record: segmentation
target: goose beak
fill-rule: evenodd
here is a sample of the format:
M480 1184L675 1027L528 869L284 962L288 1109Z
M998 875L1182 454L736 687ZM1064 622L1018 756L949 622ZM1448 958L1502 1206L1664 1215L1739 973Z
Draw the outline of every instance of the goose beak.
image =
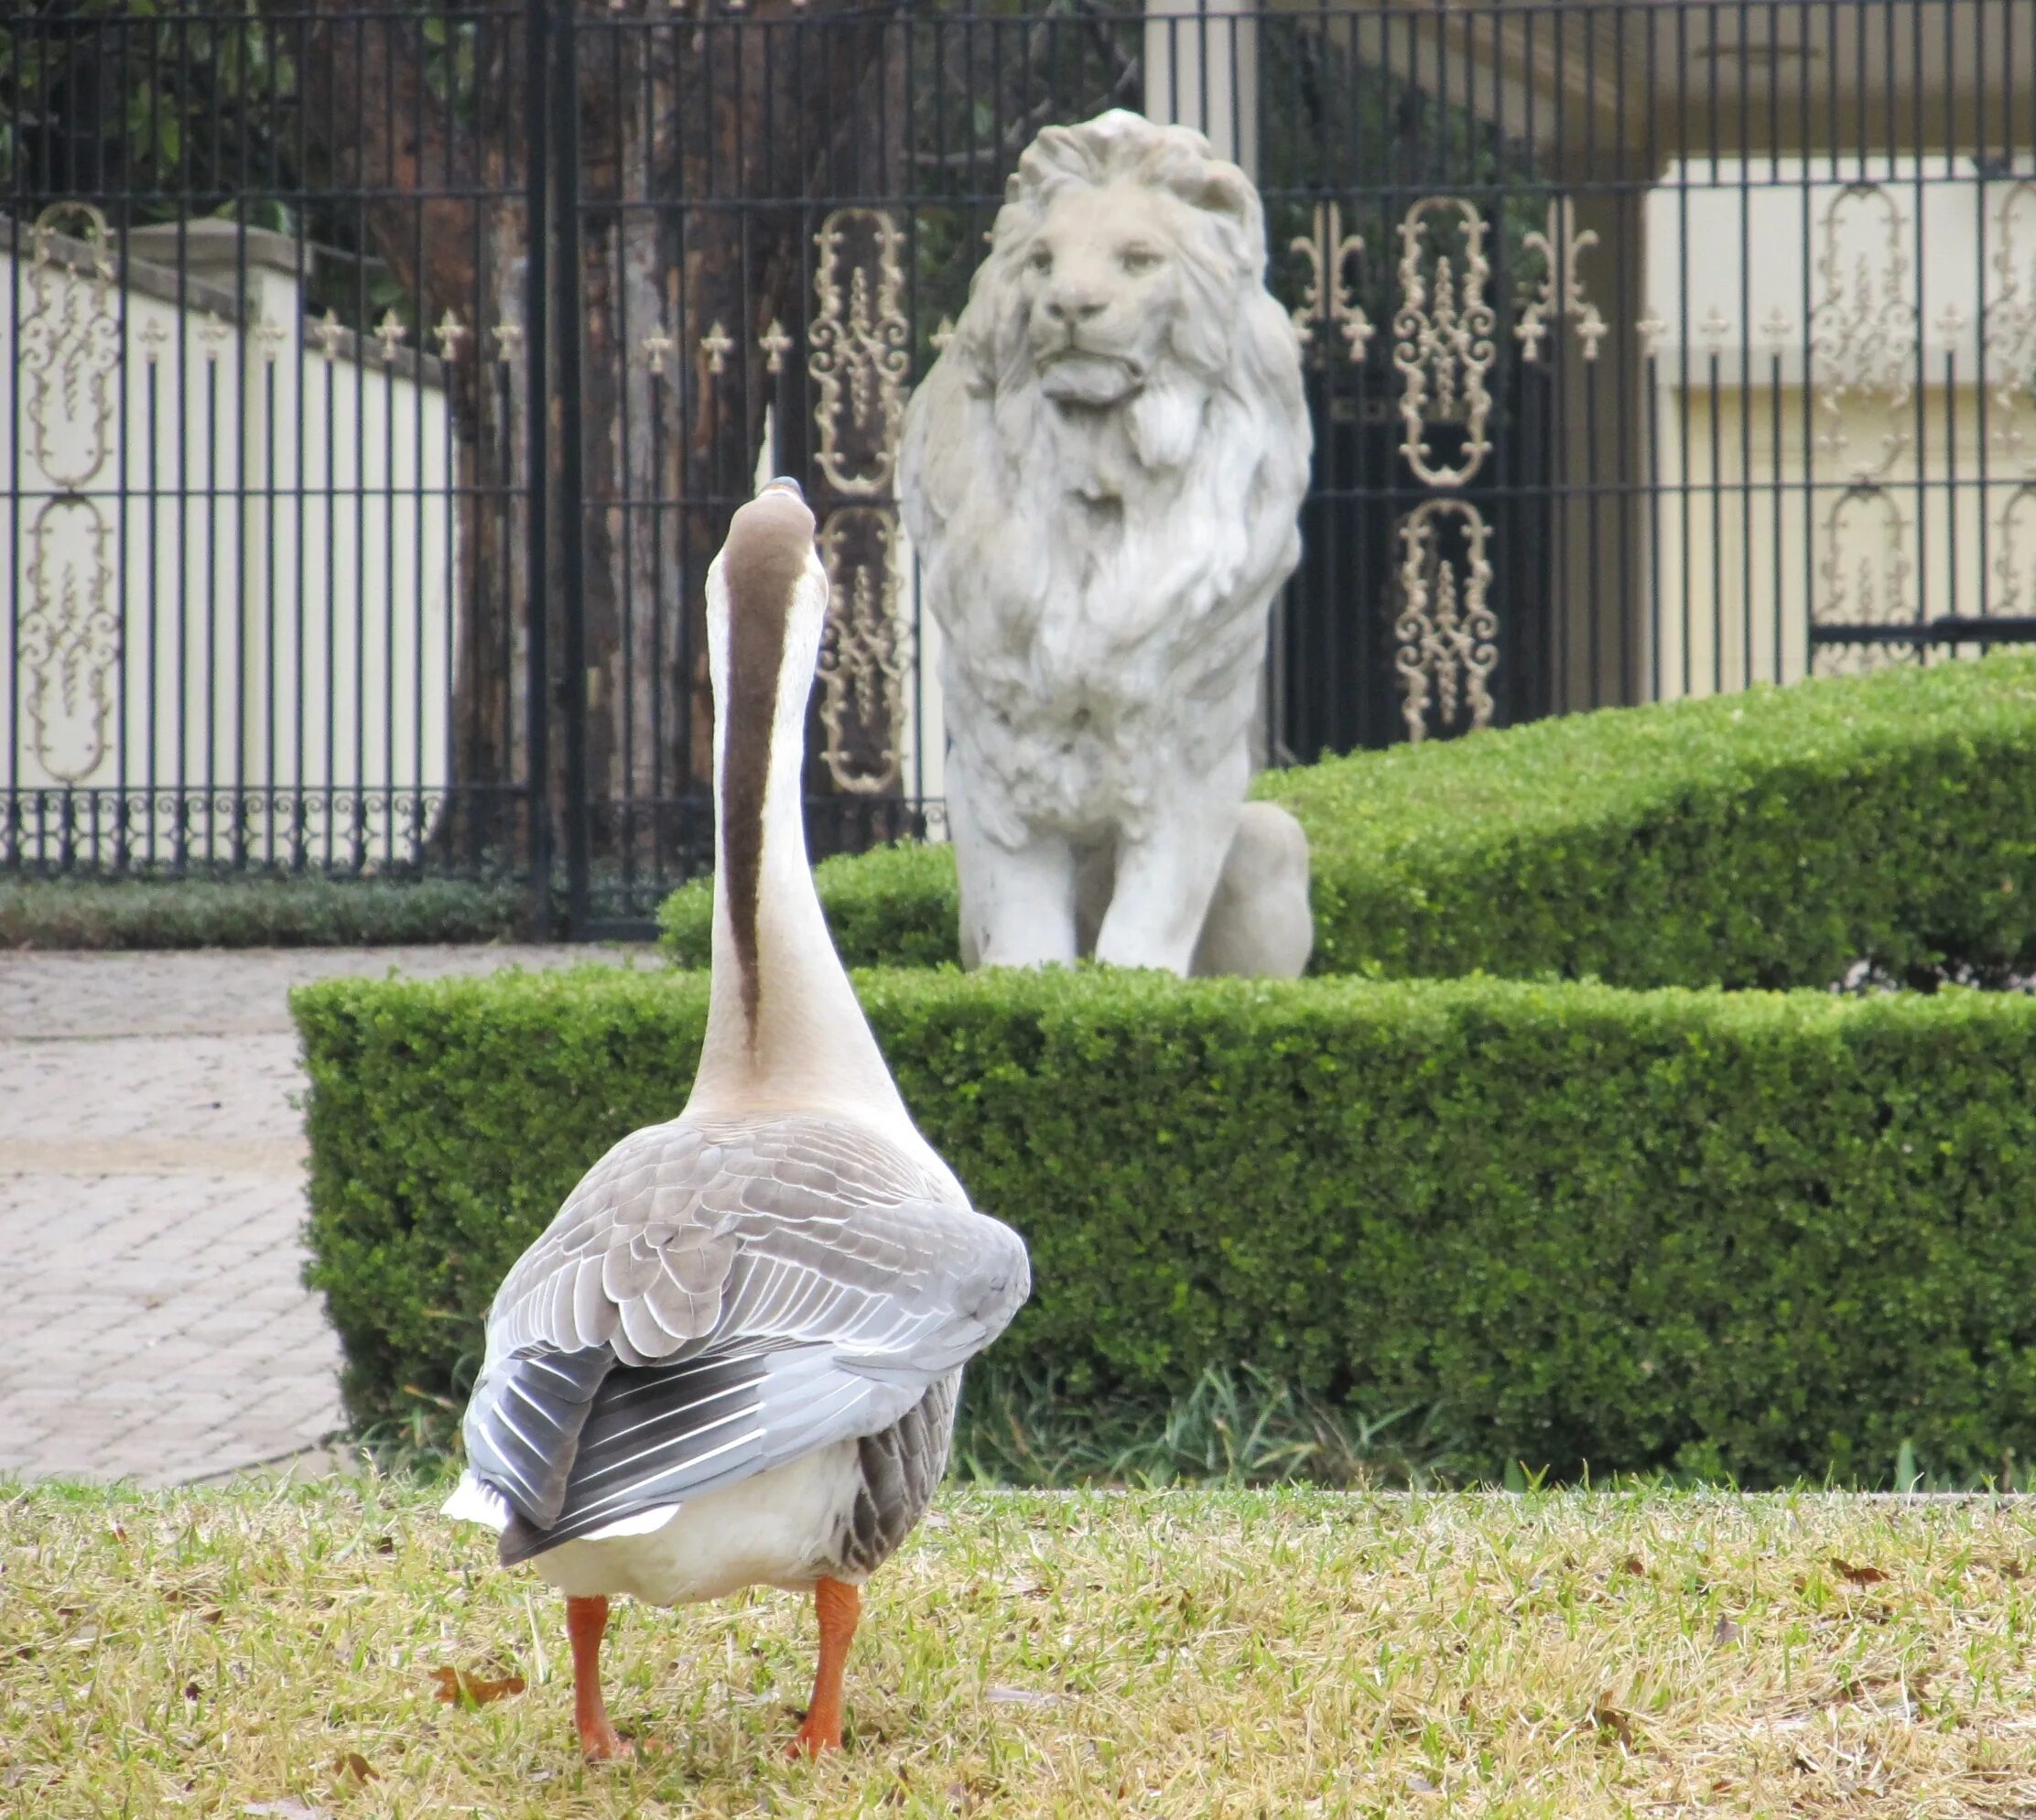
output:
M759 498L774 492L785 492L804 502L803 490L796 480L788 476L779 476L768 481L757 494Z

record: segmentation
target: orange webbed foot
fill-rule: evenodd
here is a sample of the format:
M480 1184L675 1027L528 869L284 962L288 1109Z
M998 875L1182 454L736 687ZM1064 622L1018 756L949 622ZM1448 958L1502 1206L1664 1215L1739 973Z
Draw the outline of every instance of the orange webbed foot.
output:
M822 1721L816 1716L809 1715L785 1750L785 1756L791 1760L808 1760L839 1751L842 1748L842 1736L839 1719L830 1725Z
M612 1725L603 1724L597 1728L581 1728L579 1733L579 1742L585 1760L594 1764L634 1761L639 1753L637 1746L615 1731Z

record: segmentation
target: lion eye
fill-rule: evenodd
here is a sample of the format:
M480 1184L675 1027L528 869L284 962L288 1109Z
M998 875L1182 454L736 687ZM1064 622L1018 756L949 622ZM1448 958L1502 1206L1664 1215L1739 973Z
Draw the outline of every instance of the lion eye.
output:
M1127 273L1137 275L1151 271L1161 263L1161 256L1154 249L1140 246L1124 249L1120 256L1121 265Z
M1045 275L1051 271L1053 264L1053 255L1049 250L1040 246L1033 251L1028 261L1031 269L1037 274Z

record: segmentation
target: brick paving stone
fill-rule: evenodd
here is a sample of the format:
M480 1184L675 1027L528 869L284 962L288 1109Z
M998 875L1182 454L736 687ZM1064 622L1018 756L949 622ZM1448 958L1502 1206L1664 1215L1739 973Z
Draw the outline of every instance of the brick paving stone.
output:
M428 977L600 962L656 966L648 949L502 947L121 954L0 954L0 1277L10 1288L0 1306L0 1476L135 1479L149 1486L208 1479L300 1453L331 1466L315 1447L343 1424L335 1385L340 1353L318 1300L301 1287L304 1139L295 1098L305 1089L286 1000L290 986L325 977Z

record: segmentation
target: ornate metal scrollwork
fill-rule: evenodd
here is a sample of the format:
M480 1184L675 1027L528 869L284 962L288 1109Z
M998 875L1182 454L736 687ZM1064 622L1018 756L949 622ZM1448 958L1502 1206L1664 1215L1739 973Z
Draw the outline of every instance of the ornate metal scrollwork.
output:
M2036 407L2036 182L2025 179L2011 185L2002 198L1996 218L1995 250L1991 262L1996 283L1987 301L1985 360L1995 409L1991 436L2022 473L2036 480L2036 437L2028 428L2028 417ZM2020 230L2025 225L2031 230L2026 251Z
M1541 341L1549 334L1551 321L1574 319L1585 361L1595 362L1609 327L1585 292L1580 268L1581 255L1599 244L1595 230L1575 231L1566 198L1549 202L1546 232L1531 232L1522 236L1523 251L1540 255L1545 269L1540 284L1522 306L1513 331L1522 345L1522 360L1532 364L1539 360Z
M1913 568L1907 550L1908 525L1892 494L1872 482L1848 486L1825 515L1822 536L1825 552L1819 562L1820 596L1814 607L1814 622L1825 625L1890 625L1914 623L1920 615L1909 591ZM1911 655L1908 644L1876 644L1857 647L1822 645L1814 648L1813 671L1817 674L1846 674L1879 667Z
M1490 529L1476 506L1466 499L1433 499L1419 504L1401 521L1400 612L1394 623L1395 662L1401 679L1403 716L1410 742L1420 742L1430 731L1448 731L1466 720L1470 730L1489 726L1495 708L1489 683L1498 663L1499 622L1489 602L1493 569L1489 557ZM1463 549L1459 563L1442 547L1442 526L1455 520Z
M16 623L16 655L29 750L49 776L70 785L88 779L106 757L120 641L117 576L111 559L112 526L87 488L115 458L116 386L122 359L110 234L103 214L88 203L60 202L43 210L31 229L25 310L20 320L17 371L29 455L56 495L45 501L27 527L26 604ZM69 223L86 249L85 260L58 256L53 242Z
M899 738L908 654L899 608L903 589L899 530L893 512L883 506L850 505L828 514L818 540L830 584L830 607L818 665L821 720L826 732L824 760L836 786L853 794L873 796L896 787L901 774Z
M1986 611L1992 616L2036 616L2036 479L2019 485L2008 497L1995 524L1994 590Z
M1402 301L1393 320L1395 365L1403 376L1402 453L1413 471L1430 486L1462 486L1476 474L1491 446L1485 434L1493 401L1484 380L1494 361L1494 312L1484 298L1490 271L1484 249L1489 224L1467 199L1437 196L1415 201L1398 228L1402 251L1398 272ZM1467 438L1456 466L1439 466L1427 447L1424 429L1431 417L1464 422ZM1461 271L1447 251L1432 253L1432 281L1423 276L1424 230L1454 214L1462 237Z
M26 309L20 320L17 344L30 456L53 485L61 488L83 487L111 458L116 412L114 376L120 367L119 315L112 301L115 275L109 226L100 210L86 202L60 202L44 209L31 228ZM85 261L59 256L52 242L71 224L81 231L70 235L86 247Z
M820 716L826 734L823 760L837 788L855 795L880 795L899 785L907 636L899 608L904 590L902 537L894 506L889 501L910 366L911 326L904 310L904 231L884 210L854 205L828 212L817 233L814 311L808 331L807 368L815 385L816 463L821 473L819 548L830 582L830 604L819 665Z
M817 235L816 313L809 329L808 368L817 386L818 464L834 490L851 498L885 494L892 482L910 363L911 325L904 310L904 233L888 211L875 207L853 206L835 210L826 216Z
M1340 204L1332 200L1315 207L1312 235L1294 238L1289 250L1302 255L1309 261L1310 276L1305 286L1302 303L1291 314L1303 348L1313 347L1317 326L1335 329L1341 335L1350 360L1361 361L1376 329L1357 301L1344 273L1347 262L1364 249L1361 235L1343 233Z
M1863 485L1883 477L1911 439L1906 407L1912 392L1918 320L1906 283L1910 262L1901 247L1904 219L1893 198L1879 184L1849 184L1834 198L1824 217L1816 269L1822 291L1810 318L1810 384L1822 421L1816 446L1843 463L1848 482ZM1847 408L1876 409L1882 424L1877 450L1871 453L1852 450Z

